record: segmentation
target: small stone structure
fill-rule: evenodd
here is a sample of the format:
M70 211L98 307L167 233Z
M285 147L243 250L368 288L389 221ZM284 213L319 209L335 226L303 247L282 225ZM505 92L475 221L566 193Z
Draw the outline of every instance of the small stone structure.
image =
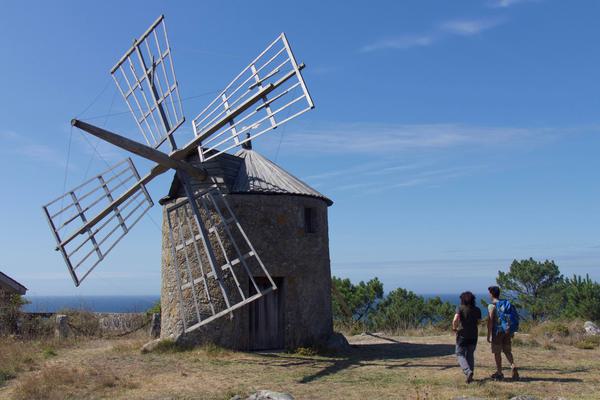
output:
M18 312L13 303L11 297L15 295L26 295L27 288L4 273L0 272L0 333L13 333L19 330L19 321L16 317L16 313Z
M21 284L4 273L0 272L0 304L8 298L9 296L17 294L18 295L26 295L27 288Z
M225 347L243 350L275 349L325 345L333 333L331 302L331 280L328 231L328 208L333 202L255 151L249 145L234 155L223 154L204 165L216 180L244 230L279 289L233 312L233 318L222 317L183 337L176 278L172 264L166 212L163 219L163 250L161 304L162 313L161 338L174 337L193 343L212 342ZM178 201L184 201L185 196L178 179L174 178L169 195L159 201L166 209ZM193 182L194 190L213 183ZM249 288L249 279L240 282L240 287ZM260 282L262 273L253 270L254 277ZM197 158L187 160L193 163L198 162ZM217 260L222 266L226 260Z

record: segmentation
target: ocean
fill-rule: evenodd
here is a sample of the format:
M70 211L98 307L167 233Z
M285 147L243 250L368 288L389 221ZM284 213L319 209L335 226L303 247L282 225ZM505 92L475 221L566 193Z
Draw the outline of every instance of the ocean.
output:
M24 307L25 312L55 312L66 309L78 309L96 312L143 312L150 308L160 299L160 295L146 295L142 296L28 296L24 297L31 303ZM443 301L447 301L455 305L459 302L459 293L446 294L419 294L428 299L438 295ZM477 299L477 303L481 308L480 299L488 300L487 295L476 294Z
M143 296L24 296L30 303L23 307L26 312L55 312L66 309L71 309L84 310L94 312L143 312L150 308L160 299L160 295L147 295Z

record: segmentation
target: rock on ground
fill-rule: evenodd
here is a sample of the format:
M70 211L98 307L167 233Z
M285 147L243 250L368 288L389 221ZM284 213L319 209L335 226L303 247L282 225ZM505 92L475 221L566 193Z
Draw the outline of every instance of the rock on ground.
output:
M155 339L143 345L141 349L141 353L147 353L151 352L156 349L156 348L159 344L161 341L161 339Z
M327 349L338 352L343 352L351 349L351 347L344 335L335 331L329 338L326 343L325 346Z
M285 393L276 392L267 390L261 390L256 393L249 396L245 400L294 400L294 398L291 394ZM229 400L244 400L241 396L236 395Z
M478 397L460 396L462 397L456 397L451 400L486 400L486 399Z
M584 324L584 329L588 335L600 335L600 329L596 324L591 321L586 321Z
M533 396L525 395L519 395L511 398L510 400L538 400L538 398Z

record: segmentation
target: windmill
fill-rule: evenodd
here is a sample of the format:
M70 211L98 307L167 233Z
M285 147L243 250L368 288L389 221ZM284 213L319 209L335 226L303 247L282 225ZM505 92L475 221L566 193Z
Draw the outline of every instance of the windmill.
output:
M134 119L145 144L76 119L71 121L73 126L156 164L142 177L129 157L43 206L44 211L57 245L75 285L79 286L154 204L146 187L150 181L169 170L173 169L185 192L185 199L167 210L168 232L171 247L172 263L177 279L177 294L185 334L193 331L277 289L276 285L228 203L218 181L206 167L211 160L239 147L312 109L314 105L301 73L305 65L297 63L286 36L282 33L229 83L192 121L194 137L182 147L177 147L175 134L185 120L164 18L162 14L132 45L110 72ZM253 285L252 295L241 288L237 278L243 274ZM253 276L258 271L268 278L269 286L258 285ZM179 250L193 248L194 260ZM171 149L168 153L160 149L166 141ZM195 188L192 182L205 182L201 189ZM200 162L187 161L196 154ZM215 299L215 286L221 298ZM224 257L226 264L217 263Z

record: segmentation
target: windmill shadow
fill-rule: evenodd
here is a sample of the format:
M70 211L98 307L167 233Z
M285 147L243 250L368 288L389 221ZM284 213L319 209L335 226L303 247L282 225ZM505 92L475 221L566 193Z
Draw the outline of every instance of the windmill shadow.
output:
M368 335L380 339L381 343L365 343L353 344L349 350L339 353L330 359L314 359L285 354L261 354L261 357L270 358L264 361L272 366L273 362L282 367L303 366L319 369L315 373L305 376L297 382L302 383L309 383L327 376L333 375L346 369L369 365L378 365L388 368L411 368L418 367L433 368L442 370L456 367L454 362L446 364L441 363L433 364L408 362L402 363L392 363L396 361L406 359L423 359L453 355L455 351L455 346L450 344L435 344L409 343L373 334Z
M447 344L424 344L400 342L395 340L377 336L377 337L389 341L386 343L380 343L358 344L352 345L352 349L343 355L341 359L336 360L328 366L313 374L303 377L299 383L308 383L339 372L349 368L353 368L372 363L379 360L385 363L391 361L406 359L416 359L446 356L454 354L456 346ZM428 367L446 369L454 367L454 364L418 365L407 362L402 364L383 364L388 368L399 368Z

